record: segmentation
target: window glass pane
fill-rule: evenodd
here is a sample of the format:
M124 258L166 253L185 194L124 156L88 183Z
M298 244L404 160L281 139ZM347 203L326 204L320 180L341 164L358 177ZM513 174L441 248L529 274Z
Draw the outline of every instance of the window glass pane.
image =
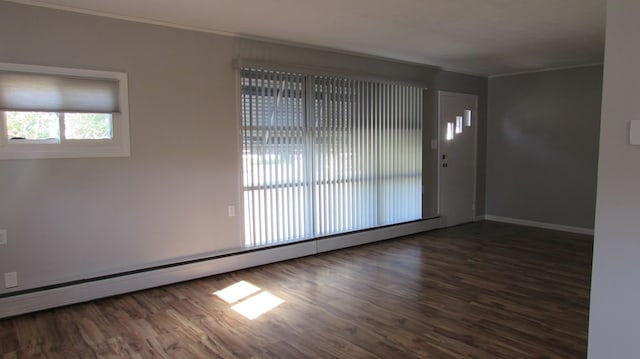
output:
M107 113L65 113L64 119L65 131L65 139L112 139L112 115Z
M5 114L7 131L6 135L9 140L38 140L59 139L60 136L58 114L50 112L33 112L7 111Z

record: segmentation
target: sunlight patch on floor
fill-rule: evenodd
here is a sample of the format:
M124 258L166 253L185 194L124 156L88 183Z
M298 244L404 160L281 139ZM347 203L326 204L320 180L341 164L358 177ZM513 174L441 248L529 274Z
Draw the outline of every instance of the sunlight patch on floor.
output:
M251 320L255 319L268 312L285 302L284 300L246 281L240 281L221 290L211 293L230 304L235 304L230 308Z
M268 292L264 291L247 299L233 306L232 309L249 319L252 320L273 309L283 303L284 303L284 300Z
M232 304L257 292L260 291L260 288L248 282L244 281L240 281L223 289L212 294L217 296L226 302Z

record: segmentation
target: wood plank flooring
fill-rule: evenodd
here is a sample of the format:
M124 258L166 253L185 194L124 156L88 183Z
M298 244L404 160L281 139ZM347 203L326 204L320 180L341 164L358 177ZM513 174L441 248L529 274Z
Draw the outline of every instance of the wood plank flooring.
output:
M0 320L0 357L5 358L255 358L586 358L592 242L593 237L491 222L478 222L460 226L206 278L76 305ZM267 292L285 301L281 305L250 321L213 293L241 281L249 282L260 289L252 295Z

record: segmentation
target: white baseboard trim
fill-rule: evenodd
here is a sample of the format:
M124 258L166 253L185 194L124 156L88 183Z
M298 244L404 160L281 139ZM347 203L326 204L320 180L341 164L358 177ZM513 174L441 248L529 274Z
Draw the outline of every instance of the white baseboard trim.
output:
M590 235L594 234L594 228L587 228L570 226L541 222L519 219L514 218L491 215L484 215L482 220L486 220L498 222L508 223L540 228L548 229L581 234ZM475 219L478 220L479 216Z
M439 219L436 218L365 231L328 238L236 254L203 261L119 276L51 289L0 298L0 318L4 318L61 306L79 303L116 295L160 286L277 262L312 255L319 253L418 233L439 227Z

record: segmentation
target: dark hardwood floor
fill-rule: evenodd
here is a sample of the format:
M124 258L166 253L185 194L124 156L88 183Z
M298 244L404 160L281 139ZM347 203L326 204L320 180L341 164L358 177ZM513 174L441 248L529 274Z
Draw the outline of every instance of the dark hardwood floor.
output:
M592 243L593 237L491 222L478 222L465 225L201 279L86 303L0 320L0 352L3 358L91 358L95 357L176 358L586 358ZM285 302L253 320L247 319L213 293L241 281L248 282L259 288L249 299L262 298L269 293ZM265 300L249 308L257 309Z

